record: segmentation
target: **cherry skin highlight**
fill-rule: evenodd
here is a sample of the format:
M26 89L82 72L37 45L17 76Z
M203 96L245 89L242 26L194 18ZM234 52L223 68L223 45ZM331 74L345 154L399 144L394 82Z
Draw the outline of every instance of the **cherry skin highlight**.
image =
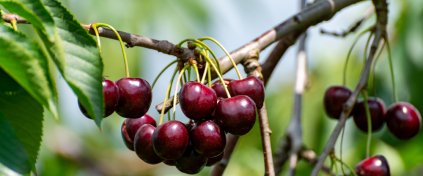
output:
M417 135L420 130L421 122L421 117L420 113L414 106L409 103L405 102L397 102L399 103L395 103L388 108L386 115L386 119L388 128L391 133L399 139L400 139L404 140L409 139Z
M355 171L358 176L390 176L390 169L387 161L385 157L381 155L377 155L372 157L371 157L364 160L357 164Z

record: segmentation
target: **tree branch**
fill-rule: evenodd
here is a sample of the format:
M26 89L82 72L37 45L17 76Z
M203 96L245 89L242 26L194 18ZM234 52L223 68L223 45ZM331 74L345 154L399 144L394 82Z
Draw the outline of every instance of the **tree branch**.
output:
M362 71L360 79L354 91L345 104L343 108L343 111L338 122L329 139L312 172L312 176L317 176L326 158L334 147L334 146L341 131L344 127L347 119L353 107L357 97L360 91L367 85L368 79L373 62L378 48L381 41L387 37L386 31L386 27L388 18L387 11L388 13L386 0L372 0L376 10L377 18L377 22L374 31L374 37L371 45L369 54L364 67Z
M230 54L237 64L242 63L240 62L248 56L250 51L257 50L261 51L265 49L270 45L275 42L285 37L289 38L295 36L312 26L321 22L329 19L336 13L340 10L348 6L361 1L362 0L321 0L311 5L295 15L271 29L265 32L261 35L248 43L233 51ZM228 71L232 68L231 62L227 56L219 58L219 62L221 69L222 73L226 73ZM168 108L168 106L164 106L160 104L155 107L157 108ZM161 109L156 110L161 111Z

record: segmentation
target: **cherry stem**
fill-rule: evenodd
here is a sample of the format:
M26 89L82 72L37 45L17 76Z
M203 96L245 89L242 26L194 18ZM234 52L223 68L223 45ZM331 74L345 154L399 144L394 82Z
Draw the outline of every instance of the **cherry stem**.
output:
M366 153L366 157L369 157L370 151L371 140L372 132L371 115L368 104L368 95L367 90L363 89L362 91L362 95L364 99L364 103L366 112L367 126L367 136Z
M346 82L347 68L349 62L350 56L352 52L353 49L359 40L364 34L370 30L371 29L366 29L368 30L365 30L359 34L350 48L348 52L347 57L345 61L343 73L343 86L346 86Z
M208 79L208 86L211 87L211 80L212 82L211 77L211 68L209 68L208 70L207 68L208 77L207 75ZM207 62L207 64L208 64L208 63Z
M175 119L176 109L176 99L178 96L177 97L177 93L179 86L179 84L182 78L182 76L186 69L191 66L190 64L186 64L180 71L176 82L174 94L175 95L173 100L173 119ZM164 108L165 109L164 107L162 110L162 112ZM196 68L196 66L193 67Z
M196 78L197 82L200 82L200 76L198 68L196 63L192 63L191 65L193 66L196 73Z
M201 41L206 40L207 40L211 41L220 47L224 52L231 62L234 68L235 69L239 79L243 79L241 74L238 68L237 67L235 62L231 55L229 53L218 41L211 37L203 37L198 39Z
M171 66L176 63L177 63L177 60L175 60L171 62L163 68L160 72L156 77L153 82L152 87L153 90L155 86L155 84L156 84L158 80L165 71Z
M393 92L393 97L395 102L399 101L398 100L397 92L396 91L395 76L393 67L393 63L392 59L391 50L389 42L386 38L385 36L384 41L386 41L386 43L388 51L388 56L389 66L391 77L392 86Z
M126 77L130 77L129 71L127 58L125 50L125 46L123 41L120 35L115 28L108 24L104 23L93 23L92 26L96 34L99 43L100 40L98 35L98 31L97 28L100 27L106 27L113 31L118 39L119 41L123 56L124 60L125 68ZM100 51L101 53L101 48Z
M371 36L372 38L373 34L372 32L369 36L367 41L366 42L364 53L363 65L364 64L365 64L368 53L368 48L370 44Z
M357 176L354 170L348 165L341 160L339 159L335 156L333 158L343 166L346 166L350 172L350 174L355 175L353 176Z
M215 65L216 64L219 71L219 73L221 73L221 69L220 66L219 61L215 54L208 45L207 45L203 42L199 40L191 39L187 39L178 44L182 44L184 42L192 42L192 44L193 44L197 47L206 51L209 51L212 56L213 56L213 60L215 61ZM203 55L205 55L204 53Z
M189 68L187 71L188 76L188 80L192 80L191 79L192 68Z
M170 78L170 83L169 83L167 88L165 97L163 102L166 103L167 103L167 101L169 97L171 88L173 84L173 81L175 77L178 70L176 69L178 68L176 68L173 74L171 80ZM165 108L164 107L161 111L160 116L159 125L162 124L164 116L164 112ZM170 120L170 116L168 116L168 120Z
M207 62L205 66L201 81L201 84L203 84L205 80L207 73L209 73L210 68L209 67L209 63Z
M384 40L382 44L381 43L381 48L377 54L375 58L375 60L373 66L371 70L372 70L372 75L369 76L371 76L372 88L372 92L375 97L376 95L376 84L375 82L376 78L375 74L376 66L380 56L382 53L385 46Z
M102 52L101 41L100 39L99 32L97 28L97 24L96 23L92 23L94 24L91 24L91 30L92 28L94 32L97 40L97 45L99 49L100 55Z
M330 166L331 170L335 169L335 174L338 175L339 171L337 165L337 163L336 156L332 155L330 156L331 168ZM342 169L342 164L341 167Z
M217 74L228 97L229 98L231 98L231 96L223 78L216 66L211 60L208 56L204 56L206 60L213 68L216 72L216 74Z
M10 22L12 27L14 31L18 31L17 24L17 20L16 19L12 19Z

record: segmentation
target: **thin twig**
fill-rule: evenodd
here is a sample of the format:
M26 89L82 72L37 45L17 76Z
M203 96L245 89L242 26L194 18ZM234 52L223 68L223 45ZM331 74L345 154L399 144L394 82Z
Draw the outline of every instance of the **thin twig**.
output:
M298 157L297 156L301 149L303 145L301 120L302 114L302 100L303 94L307 84L307 57L305 48L306 34L304 34L300 37L300 41L297 59L297 68L295 88L294 95L294 109L291 121L288 127L288 134L291 139L291 154L290 158L295 160L296 163ZM296 167L290 167L289 170L290 175L294 175ZM294 161L291 159L291 166L294 166Z
M297 35L310 27L323 21L328 20L335 14L342 9L357 2L361 2L363 0L321 0L307 7L297 14L288 19L271 29L265 32L261 35L248 43L229 53L237 64L242 62L249 55L250 51L258 49L260 51L264 50L270 45L275 42L285 37L289 38ZM219 62L221 69L222 73L225 73L231 69L232 65L230 59L226 56L219 58ZM155 107L163 107L165 106L159 105ZM212 77L215 78L215 75Z
M286 140L281 143L280 149L278 152L278 157L282 157L275 159L278 161L278 165L275 165L275 169L279 175L282 170L283 166L288 159L290 159L289 166L288 175L294 176L298 160L299 153L303 147L302 126L301 122L302 112L302 97L307 84L307 59L305 43L306 43L307 34L305 31L300 37L299 46L296 63L296 79L294 94L294 105L292 117L290 123L288 127L286 136L281 140ZM305 0L301 0L301 9L305 8L306 2ZM289 145L289 147L286 146Z
M312 165L315 165L317 162L316 153L312 150L308 149L304 149L299 153L301 158L302 159L306 161ZM333 173L330 167L324 165L322 168L322 171L329 175L334 176L337 174Z
M364 67L362 71L360 79L354 91L345 104L339 120L335 128L332 132L330 137L321 155L320 155L317 163L313 169L312 176L317 176L319 172L322 167L325 160L329 153L333 148L341 131L344 127L347 119L349 115L352 110L354 104L359 93L367 84L370 72L371 67L373 63L375 57L374 57L380 44L381 40L386 39L387 36L386 31L386 27L388 19L388 15L387 4L386 0L372 0L376 10L377 20L376 25L374 31L374 36L370 50L369 54Z
M338 32L328 31L324 29L321 29L320 32L321 34L334 36L337 37L345 37L348 35L353 33L359 29L362 25L374 12L374 8L372 7L368 9L367 9L363 16L351 25L348 29L341 32Z

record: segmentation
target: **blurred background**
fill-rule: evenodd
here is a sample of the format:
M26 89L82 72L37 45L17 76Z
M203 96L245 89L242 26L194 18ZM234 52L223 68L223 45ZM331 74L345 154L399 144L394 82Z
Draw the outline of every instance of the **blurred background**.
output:
M167 0L160 1L150 0L137 1L133 0L118 1L112 0L64 0L63 2L81 23L105 22L120 30L176 43L184 39L210 36L218 40L230 51L239 47L298 12L299 1L256 1L252 0L236 1L215 0L209 1L181 0L177 1ZM59 76L58 79L61 119L56 121L49 117L45 118L43 140L37 163L38 175L76 175L80 176L111 175L135 175L150 176L184 175L175 168L163 164L153 165L145 164L131 151L124 146L120 132L121 123L124 119L114 114L103 121L101 131L95 126L94 122L84 117L78 109L76 97ZM320 34L320 29L335 31L343 31L360 18L362 14L372 6L369 0L347 8L334 16L330 21L322 23L310 29L307 45L310 68L309 73L310 87L304 95L303 120L304 144L320 153L336 123L325 115L322 104L323 94L328 86L342 84L343 65L348 52L359 32L373 24L376 17L370 18L359 31L344 38L338 38ZM395 73L397 92L401 101L409 101L423 112L423 82L421 76L423 72L423 7L422 0L391 0L389 4L389 34ZM266 99L272 132L272 150L276 151L288 125L292 112L296 46L289 49L276 69L266 89ZM393 137L385 127L373 135L371 154L383 154L390 163L392 175L419 175L423 174L422 134L408 141L401 141ZM224 175L263 175L264 169L258 123L252 131L240 139L227 169ZM138 47L126 49L129 58L131 75L144 78L151 83L164 66L176 58L147 49ZM343 160L352 167L365 157L366 134L358 130L350 118L347 123L343 145ZM389 70L387 50L384 50L377 63L375 71L375 84L371 87L370 95L382 98L387 106L393 103ZM124 76L123 58L117 41L102 39L105 70L104 75L112 80L118 80ZM347 86L352 90L358 79L363 61L365 42L369 35L364 35L353 50L347 72ZM163 100L166 87L172 71L166 71L153 90L153 103L148 113L158 120L159 115L153 107ZM301 160L298 167L298 175L308 175L313 166ZM178 109L177 118L184 122L188 121ZM271 47L261 53L261 62L267 56ZM232 70L224 77L237 78ZM208 175L210 168L204 168L200 175ZM219 57L224 54L217 49ZM338 144L335 150L339 152L340 147Z

